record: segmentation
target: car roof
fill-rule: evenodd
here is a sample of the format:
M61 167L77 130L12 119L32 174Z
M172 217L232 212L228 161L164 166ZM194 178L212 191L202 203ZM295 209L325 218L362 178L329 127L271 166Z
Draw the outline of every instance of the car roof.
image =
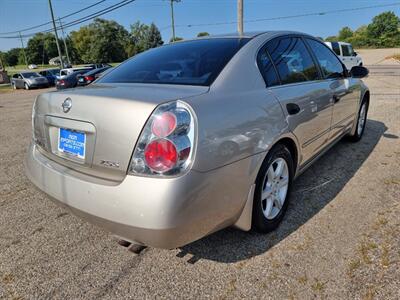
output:
M290 35L290 34L301 35L309 36L308 34L300 32L294 31L277 30L274 30L270 31L255 31L245 32L242 34L237 33L237 32L221 34L207 36L199 37L199 39L204 38L254 38L261 35L265 35L265 37L271 36Z

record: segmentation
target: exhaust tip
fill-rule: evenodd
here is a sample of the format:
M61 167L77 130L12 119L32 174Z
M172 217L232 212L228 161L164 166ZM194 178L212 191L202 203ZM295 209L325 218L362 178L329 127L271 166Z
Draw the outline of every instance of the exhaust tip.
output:
M132 243L128 241L124 240L118 240L118 244L124 247L129 247Z

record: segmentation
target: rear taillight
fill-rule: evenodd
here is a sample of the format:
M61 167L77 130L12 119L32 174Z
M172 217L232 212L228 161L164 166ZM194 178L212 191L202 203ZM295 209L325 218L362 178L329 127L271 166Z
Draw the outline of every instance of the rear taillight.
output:
M65 80L62 79L58 81L58 84L61 85L65 85Z
M135 175L176 176L181 174L188 170L193 160L195 145L195 121L194 114L191 109L187 104L180 101L176 101L171 103L160 105L153 113L148 120L143 130L135 148L127 174Z
M93 76L86 76L84 77L87 82L90 82L95 80L95 77Z

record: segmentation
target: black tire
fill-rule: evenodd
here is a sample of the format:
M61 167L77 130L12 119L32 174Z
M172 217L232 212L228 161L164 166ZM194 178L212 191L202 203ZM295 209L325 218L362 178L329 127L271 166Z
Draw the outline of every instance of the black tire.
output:
M17 89L16 85L14 84L16 83L12 83L12 87L15 91Z
M31 88L29 86L25 81L24 86L25 90L29 90Z
M278 144L271 149L267 155L261 167L256 180L256 184L254 196L252 222L252 229L258 232L262 233L266 233L272 231L278 227L284 216L286 212L289 203L294 173L294 165L292 156L288 148L281 144ZM264 183L264 179L269 168L274 161L279 158L281 158L285 160L288 167L289 180L288 181L288 188L285 200L279 213L272 219L267 219L264 215L262 208L263 203L261 197Z
M355 132L354 134L348 136L348 140L352 142L356 142L360 141L364 133L367 120L368 113L369 103L364 99L361 104L357 115L357 120ZM361 132L359 132L358 128L360 120L360 114L363 106L364 104L366 108L365 115L365 120L363 124Z

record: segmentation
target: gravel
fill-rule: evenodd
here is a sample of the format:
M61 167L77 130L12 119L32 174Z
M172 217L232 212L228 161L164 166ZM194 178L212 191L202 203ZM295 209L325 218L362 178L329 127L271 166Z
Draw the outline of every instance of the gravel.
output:
M149 298L236 298L295 299L314 298L399 299L400 273L400 222L400 87L399 76L370 76L366 81L372 92L371 104L364 138L357 145L343 141L334 147L296 181L291 204L284 222L275 232L265 235L243 232L233 229L226 229L179 249L163 250L148 248L137 255L118 245L110 234L79 219L53 203L45 195L34 188L24 175L23 160L31 134L31 108L34 98L44 90L20 91L0 95L0 298L54 299Z

